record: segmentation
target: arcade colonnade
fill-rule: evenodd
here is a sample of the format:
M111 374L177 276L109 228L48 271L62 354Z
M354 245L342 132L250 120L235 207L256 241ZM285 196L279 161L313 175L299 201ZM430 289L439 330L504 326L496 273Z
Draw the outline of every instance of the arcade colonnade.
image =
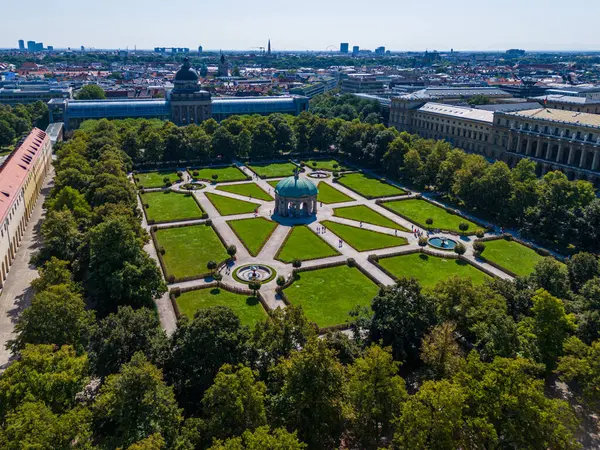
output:
M300 197L302 198L283 197L279 196L276 191L275 198L275 212L284 217L289 217L310 216L316 214L317 210L317 200L316 196Z

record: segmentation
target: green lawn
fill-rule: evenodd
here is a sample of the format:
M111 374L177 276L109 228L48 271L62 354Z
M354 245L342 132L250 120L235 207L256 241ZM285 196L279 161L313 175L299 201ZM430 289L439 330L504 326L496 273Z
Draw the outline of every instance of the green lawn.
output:
M207 192L205 195L211 202L222 216L234 215L235 214L241 214L254 212L260 205L223 196Z
M302 307L308 319L314 322L321 328L346 323L350 318L347 313L357 305L364 306L370 306L372 299L377 295L379 287L356 268L347 265L297 273L297 280L289 287L284 292L291 303Z
M356 206L352 206L337 208L333 210L335 216L357 221L362 221L363 222L403 231L409 231L404 227L396 223L365 205L358 205Z
M215 189L218 190L240 195L262 200L267 201L271 201L274 199L256 184L252 182L247 183L228 185L221 185Z
M179 310L181 314L187 316L191 319L197 310L214 306L225 306L231 308L238 316L243 325L253 326L258 322L262 321L268 316L259 300L255 297L232 293L223 289L215 288L207 288L189 291L181 294L176 300Z
M276 255L276 259L289 263L294 259L305 260L324 258L338 255L339 253L310 229L305 226L294 226L287 239Z
M271 180L266 182L273 187L274 189L281 180Z
M532 273L537 263L544 258L534 250L515 241L511 241L503 239L488 241L484 242L486 247L481 256L520 276L527 276Z
M378 179L361 173L352 173L344 175L338 179L339 183L357 192L367 198L383 197L388 196L396 196L406 194L406 192L402 189L389 184Z
M161 191L157 192L147 192L141 195L143 205L148 205L148 209L144 206L148 220L152 220L156 222L166 222L180 220L186 220L202 218L203 212L192 196L187 196L183 194L166 191Z
M198 176L193 178L198 179L203 179L213 181L212 176L217 173L218 177L216 183L225 182L242 181L248 178L241 170L236 167L223 167L219 168L212 168L194 169L189 171L191 176L194 172L198 172Z
M483 283L484 279L489 278L486 274L465 261L452 259L448 259L417 253L403 255L387 258L381 258L378 263L399 279L403 277L417 279L423 287L428 288L434 287L437 283L450 277L456 275L464 277L470 277L475 284L479 284Z
M246 248L252 256L257 256L260 252L269 237L277 226L277 223L261 217L256 218L242 219L239 220L229 221L228 224L245 246Z
M259 164L248 166L251 170L261 177L267 178L280 177L285 177L293 175L295 170L297 167L296 165L288 162L288 163Z
M338 236L345 242L360 252L384 248L400 246L407 244L407 240L403 237L384 234L377 232L330 221L321 222L325 227Z
M353 201L354 199L343 193L338 190L327 183L323 182L321 182L317 185L319 193L318 191L317 201L327 204L341 203L344 202Z
M178 177L176 172L169 171L167 172L153 172L139 173L135 175L135 178L140 180L138 181L136 180L138 187L151 188L164 187L165 185L164 180L163 182L164 177L168 177L171 182L179 181L179 177Z
M175 228L158 229L155 233L159 245L165 249L165 253L162 257L165 263L168 274L180 278L208 273L207 264L210 260L220 262L228 258L226 250L212 227L202 224Z
M317 164L316 168L318 169L332 171L336 171L347 170L347 167L338 161L332 159L330 160L312 160L306 161L306 165L312 169L314 169L313 162L316 162ZM336 164L339 166L336 168L332 167Z
M449 213L444 209L424 200L418 199L408 199L389 202L384 203L385 206L398 213L406 217L411 221L422 227L427 227L426 222L426 218L433 218L432 228L460 233L459 224L463 222L469 223L469 228L466 232L473 232L480 227L472 222L457 215Z

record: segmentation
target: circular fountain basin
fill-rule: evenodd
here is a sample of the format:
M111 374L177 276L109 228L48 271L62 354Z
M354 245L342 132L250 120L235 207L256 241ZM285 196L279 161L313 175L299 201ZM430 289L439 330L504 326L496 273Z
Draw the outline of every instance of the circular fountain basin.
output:
M195 190L200 190L204 188L206 186L202 183L198 182L192 182L188 183L181 185L181 189L186 190L192 191Z
M261 264L250 264L239 267L235 270L233 274L235 279L240 282L245 283L255 282L265 283L272 280L276 274L275 270L268 266Z
M308 174L308 176L312 178L316 178L319 179L327 178L330 176L328 172L322 171L314 171Z
M441 237L433 237L428 240L428 244L432 247L437 249L451 251L456 247L457 243L455 240L447 238Z

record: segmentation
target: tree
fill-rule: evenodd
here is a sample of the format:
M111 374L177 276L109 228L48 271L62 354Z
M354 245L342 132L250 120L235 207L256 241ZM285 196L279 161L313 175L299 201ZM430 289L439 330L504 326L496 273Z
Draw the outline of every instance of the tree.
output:
M476 240L473 244L473 249L474 251L478 256L482 254L486 247L484 242L479 240Z
M600 341L595 341L589 347L576 337L569 337L564 344L564 355L558 361L557 371L563 380L570 382L576 382L583 395L584 400L597 411L600 406Z
M123 365L118 374L109 375L100 389L98 397L92 407L98 438L102 445L110 448L127 447L155 433L160 433L168 445L173 444L177 435L182 418L176 402L172 388L164 382L162 372L153 365L149 363L142 353L136 353L129 363Z
M574 291L578 292L585 284L587 282L595 277L600 276L600 268L597 257L591 253L581 252L576 254L567 260L567 265L569 280Z
M221 439L240 435L246 430L252 431L260 426L266 425L265 397L266 387L262 381L256 381L255 376L251 369L242 365L235 367L225 363L220 369L216 376L213 385L205 392L202 402L208 437Z
M64 285L74 292L79 292L80 286L73 281L73 276L68 267L70 262L60 260L52 256L44 265L38 268L39 277L35 279L31 282L31 286L35 293L39 293L55 285Z
M25 448L45 450L91 450L95 448L92 443L91 422L91 415L88 409L79 407L69 410L63 414L56 414L42 402L29 401L22 404L13 412L8 414L0 431L0 447L6 450L20 450Z
M431 229L431 225L432 226L434 222L433 218L427 218L426 221L427 226L428 224L428 229Z
M90 229L88 233L90 259L88 268L89 272L88 287L91 297L99 302L99 308L103 311L115 311L119 305L129 305L133 307L154 306L154 299L163 294L166 290L162 277L155 263L143 249L130 224L122 217L114 219L110 219Z
M200 412L200 401L205 391L211 386L218 371L224 364L236 365L244 362L247 349L247 342L249 337L247 329L241 325L239 318L231 309L224 307L212 307L198 310L192 320L182 318L178 323L178 327L171 340L171 354L167 366L167 373L169 381L173 385L180 404L189 412Z
M24 401L42 402L56 414L61 414L67 411L74 405L76 393L81 391L88 381L88 360L87 355L77 356L72 347L66 346L61 348L51 345L27 345L21 352L21 358L8 367L0 378L0 417L5 418L9 412L13 411Z
M561 299L567 299L570 297L569 282L569 276L567 268L565 265L550 257L546 257L536 264L533 272L530 276L530 279L533 285L537 288L545 289L547 291L552 295Z
M541 371L540 366L525 358L496 358L490 363L482 362L477 353L473 351L469 355L464 369L457 373L454 380L462 389L466 396L465 407L467 423L478 426L469 433L478 440L472 444L473 448L545 448L576 449L581 448L573 435L578 426L573 412L566 401L547 398L544 392L544 381L537 376Z
M426 236L419 236L418 241L418 245L421 247L426 247L428 243L428 240Z
M227 252L230 257L232 258L236 255L237 251L237 247L234 245L229 245L227 248Z
M148 360L160 367L165 363L169 348L168 338L160 325L156 312L148 308L142 308L135 310L128 306L118 308L117 312L110 314L99 322L90 339L89 353L94 373L101 376L105 376L118 371L122 364L128 363L135 353L142 352Z
M78 225L70 209L60 211L50 211L42 224L42 236L44 245L40 253L41 259L49 259L53 256L59 259L71 262L75 261L78 254L77 252L82 242L83 237L78 228Z
M301 307L290 305L284 309L277 308L271 312L270 317L256 324L253 331L251 345L253 354L250 359L264 378L269 368L280 359L289 357L293 351L297 351L305 347L309 341L317 337L317 328L307 319Z
M93 310L86 310L84 302L80 294L73 292L67 284L51 286L35 295L30 306L23 311L15 327L16 338L8 343L11 350L16 353L25 348L26 344L53 344L58 346L71 345L81 354L87 346L88 340L95 321Z
M348 384L349 400L354 412L350 425L352 440L357 448L368 449L378 449L384 444L383 438L389 434L393 418L399 414L403 403L407 396L404 380L398 375L399 363L393 361L390 349L383 349L378 346L374 345L367 349L363 357L357 358L348 370Z
M378 296L374 298L371 305L373 313L369 334L371 342L381 342L385 346L391 346L395 360L412 361L417 359L421 341L426 332L436 322L435 309L430 297L422 293L420 284L414 279L401 278L393 287L386 287L381 290Z
M488 97L484 95L480 94L474 96L469 99L467 103L471 106L482 105L486 105L490 103L491 102L489 98L490 97Z
M14 130L9 123L5 120L0 120L0 147L3 147L12 145L15 139L16 135Z
M344 427L346 404L346 397L343 366L337 361L332 351L328 349L325 342L319 339L310 341L302 351L293 352L289 359L281 361L275 370L280 377L281 388L274 394L273 401L274 421L293 429L297 429L300 439L308 444L309 449L330 449L338 446Z
M80 89L75 96L78 100L106 99L106 95L105 91L97 84L87 84Z
M439 381L425 381L417 393L409 398L403 406L395 425L397 431L394 436L394 446L401 449L428 450L461 448L460 441L461 430L463 426L463 412L466 396L461 387L447 380Z
M258 289L259 291L262 285L260 282L253 281L255 282L251 282L248 284L249 290L250 288L253 292L254 297L258 296L257 295Z
M285 428L278 428L272 431L266 426L257 428L254 432L247 430L239 437L232 438L225 441L216 440L208 450L304 450L307 446L296 438L296 432L292 433L288 432Z
M461 350L455 339L456 326L448 321L436 326L424 337L421 349L421 358L426 365L431 369L435 378L446 378L451 376L459 370L462 364Z
M541 362L545 364L547 370L552 370L555 366L557 358L562 354L564 342L576 328L574 314L566 314L564 303L543 289L539 289L533 299L533 306L531 310L533 317L524 319L524 325L527 325L534 335L537 348L539 350Z
M207 269L211 272L209 273L213 274L215 270L218 266L216 262L212 260L209 260L207 264Z
M466 222L462 222L460 223L459 224L459 229L462 231L463 235L465 234L469 227L469 224Z
M454 248L454 252L459 255L464 255L466 252L466 247L462 242L461 244L460 242L456 244Z

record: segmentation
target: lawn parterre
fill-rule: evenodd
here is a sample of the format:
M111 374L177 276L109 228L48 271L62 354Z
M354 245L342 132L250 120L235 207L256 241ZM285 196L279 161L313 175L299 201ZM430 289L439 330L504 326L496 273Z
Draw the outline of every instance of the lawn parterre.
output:
M266 182L273 187L274 189L281 180L271 180Z
M321 170L334 171L338 171L347 170L348 168L344 165L338 161L332 159L330 160L310 160L305 162L306 166L314 170L315 166L312 164L315 162L317 163L315 168ZM333 166L337 165L337 167Z
M295 170L297 167L294 163L286 163L258 164L247 166L260 177L264 178L285 177L293 175Z
M534 250L515 241L502 239L485 241L485 249L482 255L485 259L489 260L519 276L529 276L533 271L536 264L544 258Z
M225 216L238 214L251 213L255 211L260 205L254 203L243 201L220 195L207 192L205 195L222 216Z
M369 306L373 298L377 295L379 287L366 276L356 268L345 265L309 271L304 271L296 274L297 279L284 292L290 303L302 307L308 319L314 322L321 328L344 324L349 320L348 312L357 305L364 306Z
M295 259L304 260L319 259L339 255L337 251L310 229L306 226L294 226L279 250L275 258L286 263L290 263Z
M318 193L317 200L325 204L330 204L346 202L355 200L337 189L324 182L320 182L317 187L318 187Z
M351 173L341 176L338 180L339 183L367 198L372 198L405 195L406 191L379 179L360 173Z
M433 223L430 228L460 233L459 224L462 222L469 223L469 228L466 233L474 233L480 226L460 216L451 213L442 208L422 199L408 199L382 203L384 206L413 222L423 228L427 228L426 222L427 218L433 218Z
M330 221L325 221L321 223L328 229L359 252L406 245L408 243L406 238L392 235L385 234L361 228Z
M164 172L153 172L137 173L135 177L138 187L142 188L156 188L165 186L164 178L168 177L170 182L173 183L179 181L179 177L178 177L176 172L170 171L166 171Z
M403 231L409 231L404 227L396 223L365 205L359 205L355 206L351 206L336 208L333 211L335 216L348 219L380 226L393 229L397 229Z
M156 223L184 220L198 219L203 217L203 211L192 196L166 191L159 191L157 192L147 192L141 195L142 200L148 221L152 221Z
M474 284L481 284L488 276L484 273L465 261L458 259L443 258L419 253L409 254L379 259L379 264L397 278L416 278L424 288L433 288L437 283L455 275L471 278Z
M272 201L273 199L271 196L256 184L252 182L247 183L224 185L217 186L216 190L223 191L244 196L266 201Z
M256 218L242 219L227 222L237 236L242 242L248 251L253 256L257 256L277 226L277 223L261 217Z
M162 256L168 275L173 275L177 279L196 276L208 273L207 265L209 261L221 262L228 258L226 250L213 228L203 224L197 225L163 229L159 229L154 233L159 247L164 248L165 252Z
M237 314L242 324L253 327L257 322L263 321L267 315L258 298L230 292L223 289L215 288L206 288L189 291L181 294L176 300L180 313L192 319L195 313L200 309L216 306L225 306L231 308L235 314Z
M216 181L217 183L226 182L240 181L248 179L248 178L239 168L235 167L221 167L219 168L209 168L195 169L188 171L192 177L194 172L198 172L198 176L192 178L197 179L201 179L208 180L212 182L215 181L212 177L215 173L218 177Z

